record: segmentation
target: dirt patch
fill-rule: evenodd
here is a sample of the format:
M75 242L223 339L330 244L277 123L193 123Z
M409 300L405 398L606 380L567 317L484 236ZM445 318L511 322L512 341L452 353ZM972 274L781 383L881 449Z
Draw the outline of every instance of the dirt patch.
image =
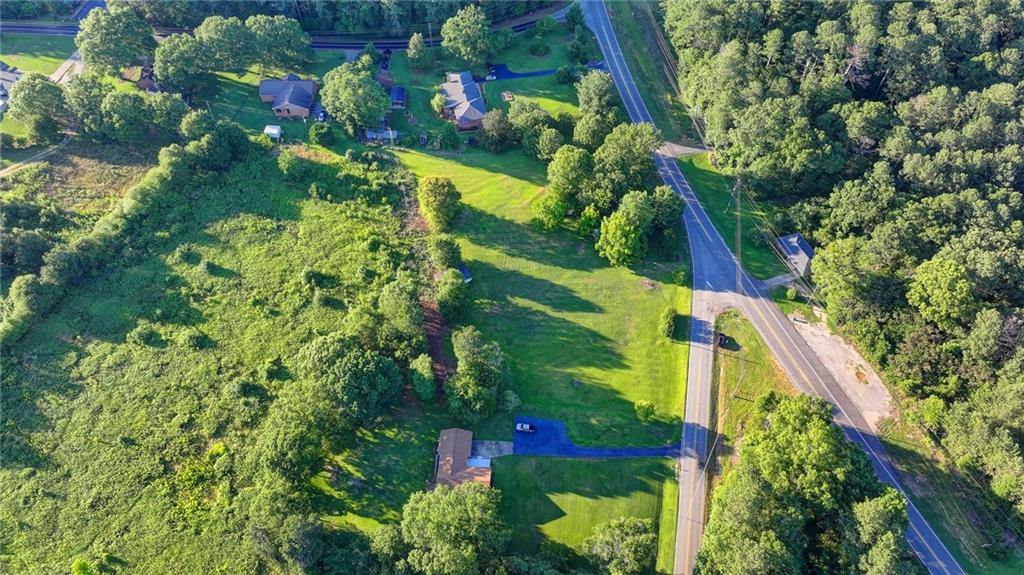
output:
M444 344L448 329L435 299L420 298L420 304L424 312L424 321L428 344L428 351L432 361L432 368L437 384L443 384L449 376L455 372L455 361L445 351Z
M657 286L656 282L655 282L649 278L643 278L640 282L641 287L646 290L654 290Z
M792 324L826 367L849 398L859 409L873 432L877 433L881 422L893 411L893 405L891 395L876 372L863 358L855 348L840 337L831 333L825 323L811 324L793 320Z

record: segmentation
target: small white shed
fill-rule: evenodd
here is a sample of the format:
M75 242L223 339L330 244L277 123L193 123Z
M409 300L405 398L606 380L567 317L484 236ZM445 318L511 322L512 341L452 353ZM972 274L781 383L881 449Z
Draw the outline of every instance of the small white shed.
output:
M264 134L268 135L271 139L276 140L280 140L282 133L282 129L280 125L267 125L263 131Z

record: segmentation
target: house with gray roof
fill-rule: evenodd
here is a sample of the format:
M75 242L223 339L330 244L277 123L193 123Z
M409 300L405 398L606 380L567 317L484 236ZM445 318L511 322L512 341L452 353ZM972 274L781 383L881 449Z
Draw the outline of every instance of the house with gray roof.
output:
M315 81L303 79L296 75L290 73L279 79L269 79L261 80L259 86L259 94L261 101L271 104L276 117L292 119L309 117L314 107L317 85Z
M0 113L3 113L8 108L10 91L12 87L21 77L22 73L15 68L9 66L5 63L0 62L4 66L0 66Z
M441 85L441 93L444 99L443 110L445 117L451 120L459 130L468 130L480 128L486 111L486 105L482 88L473 78L470 72L448 73L446 82Z

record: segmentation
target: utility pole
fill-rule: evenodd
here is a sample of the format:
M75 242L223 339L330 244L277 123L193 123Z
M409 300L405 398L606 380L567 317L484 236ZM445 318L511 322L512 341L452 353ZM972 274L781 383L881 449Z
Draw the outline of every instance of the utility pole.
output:
M733 188L735 223L735 238L736 270L736 292L742 295L742 228L741 205L741 196L742 178L740 175L736 181Z

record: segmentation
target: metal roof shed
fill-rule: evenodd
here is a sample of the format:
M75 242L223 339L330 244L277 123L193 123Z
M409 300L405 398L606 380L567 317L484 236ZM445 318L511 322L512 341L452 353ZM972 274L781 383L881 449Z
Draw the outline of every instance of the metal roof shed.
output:
M779 238L777 241L777 248L782 256L784 257L789 268L799 277L805 277L809 276L810 270L810 263L814 256L813 248L810 245L800 233L794 233Z

